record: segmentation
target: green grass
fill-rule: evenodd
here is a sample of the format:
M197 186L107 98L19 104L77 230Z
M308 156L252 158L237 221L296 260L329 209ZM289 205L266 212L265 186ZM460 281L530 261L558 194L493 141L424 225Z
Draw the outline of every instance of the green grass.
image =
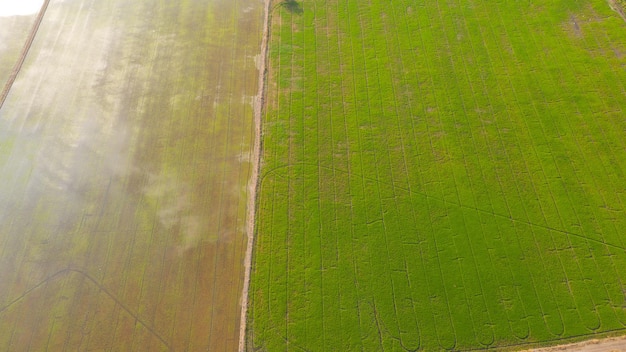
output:
M246 241L246 200L252 167L251 159L254 129L252 100L259 86L255 55L259 54L263 22L263 4L254 0L214 1L74 0L51 1L21 70L0 113L0 351L236 351L238 343ZM23 46L34 18L0 18L0 91Z
M622 333L626 326L626 195L623 184L626 163L626 123L623 113L626 76L626 32L624 21L603 1L401 1L300 1L300 12L277 6L272 13L269 84L264 127L264 149L251 299L251 348L267 351L424 350L466 350L488 348L522 348Z

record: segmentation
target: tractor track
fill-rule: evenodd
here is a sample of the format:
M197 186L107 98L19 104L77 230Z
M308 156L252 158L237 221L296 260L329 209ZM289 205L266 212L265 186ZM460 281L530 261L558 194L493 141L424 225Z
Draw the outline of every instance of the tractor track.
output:
M10 90L20 71L26 58L38 31L41 23L48 7L50 0L45 0L39 12L31 30L24 46L16 63L13 68L5 85L0 94L0 109L1 109L8 95Z
M248 194L246 223L247 243L244 261L244 280L242 292L239 344L238 351L243 352L246 350L246 341L248 306L248 300L255 233L256 201L259 185L260 167L262 147L262 131L261 127L266 85L267 73L267 64L269 33L270 12L271 0L264 0L264 19L260 58L258 84L258 92L254 102L254 143L252 157L252 173L250 181Z

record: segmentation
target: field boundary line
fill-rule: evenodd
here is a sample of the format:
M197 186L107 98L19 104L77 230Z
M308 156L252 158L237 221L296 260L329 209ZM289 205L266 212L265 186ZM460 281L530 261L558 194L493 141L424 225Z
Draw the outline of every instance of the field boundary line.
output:
M614 11L619 14L621 18L625 21L626 21L626 14L624 10L621 6L618 1L612 0L607 0L609 7Z
M0 93L0 109L1 109L8 95L10 90L20 71L31 47L50 2L50 0L44 0L44 2L33 25L18 59L12 70L6 83L3 89Z
M262 153L261 132L261 126L266 84L269 30L270 12L271 0L264 0L264 6L263 31L261 43L261 48L258 83L258 93L254 101L253 111L254 117L254 141L252 159L252 173L248 192L246 226L247 243L244 261L244 280L242 292L240 326L238 352L244 352L246 348L247 317L249 300L248 297L249 292L253 250L255 234L256 201L259 182L261 151Z

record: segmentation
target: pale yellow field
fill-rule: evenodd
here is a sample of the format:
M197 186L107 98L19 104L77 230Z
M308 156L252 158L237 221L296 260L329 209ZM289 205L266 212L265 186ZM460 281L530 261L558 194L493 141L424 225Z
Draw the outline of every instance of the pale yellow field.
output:
M262 35L263 3L256 1L52 0L21 70L0 112L0 350L31 351L50 350L237 350L245 244L246 200L251 165L249 161L253 140L253 99L258 87L256 62ZM1 18L0 71L3 86L36 15Z

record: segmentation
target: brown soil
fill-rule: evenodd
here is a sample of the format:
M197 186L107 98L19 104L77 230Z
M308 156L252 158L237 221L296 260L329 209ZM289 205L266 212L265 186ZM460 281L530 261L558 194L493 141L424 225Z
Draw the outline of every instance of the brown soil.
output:
M615 337L603 339L594 339L577 343L568 344L550 347L526 350L528 351L539 352L554 352L558 351L575 352L619 352L626 351L626 335L621 337Z
M255 130L253 151L251 163L252 163L252 173L250 181L247 204L247 221L246 225L247 241L246 252L244 262L244 281L242 293L242 305L240 325L239 344L239 351L242 352L246 350L246 340L248 300L252 262L252 257L255 233L256 198L258 187L261 153L261 123L265 91L265 84L267 72L266 68L269 30L269 13L271 0L265 0L263 35L261 45L261 58L259 67L258 92L254 102L254 126Z
M620 1L618 0L607 0L609 5L613 11L614 10L616 12L626 21L626 13L624 7Z

